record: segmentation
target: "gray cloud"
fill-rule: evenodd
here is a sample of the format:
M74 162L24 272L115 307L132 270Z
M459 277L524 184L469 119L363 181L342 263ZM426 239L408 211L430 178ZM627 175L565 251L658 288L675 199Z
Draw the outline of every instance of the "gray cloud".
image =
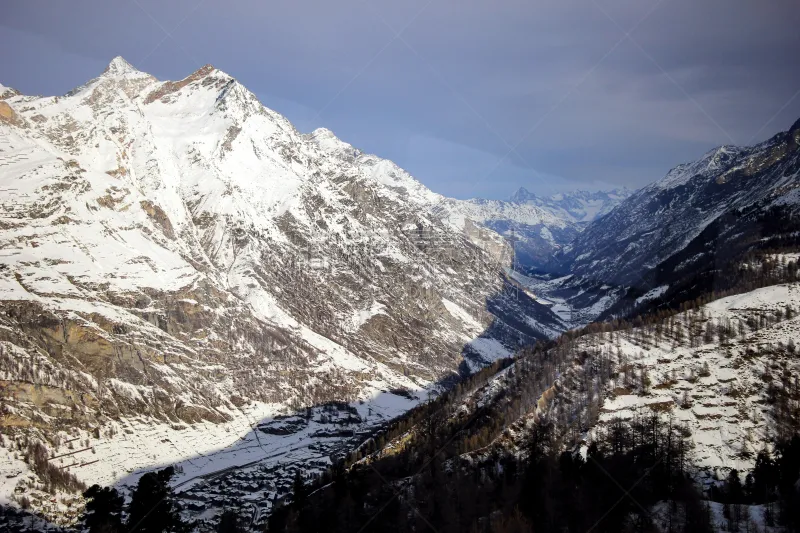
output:
M543 192L609 183L636 187L657 179L675 164L695 158L717 144L762 140L800 118L800 96L767 123L800 88L797 54L800 49L800 9L793 0L758 3L735 0L572 0L516 1L438 0L325 2L321 0L262 2L243 0L221 3L187 0L165 3L152 0L51 2L36 0L11 4L3 16L0 44L7 52L0 60L4 83L29 93L63 93L98 73L112 56L121 54L138 67L164 79L181 78L203 63L212 63L240 79L269 106L288 116L302 131L325 125L349 142L399 163L436 191L455 196L505 197L520 185ZM625 39L623 35L652 10L650 16ZM159 25L173 34L151 53L165 36ZM400 40L393 34L407 25ZM499 162L519 142L517 149Z

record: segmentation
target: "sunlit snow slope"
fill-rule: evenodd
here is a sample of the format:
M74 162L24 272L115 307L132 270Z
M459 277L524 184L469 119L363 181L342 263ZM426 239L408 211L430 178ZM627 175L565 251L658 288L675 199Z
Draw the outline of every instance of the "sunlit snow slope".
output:
M251 426L250 419L333 401L368 400L392 390L423 391L458 370L468 371L510 353L519 344L559 333L565 326L547 307L511 291L503 272L512 257L502 237L475 224L455 224L430 214L443 200L390 161L360 153L325 130L301 135L285 118L261 105L252 93L225 73L208 65L180 81L159 81L116 57L99 77L61 97L30 97L0 86L0 343L4 433L36 435L54 446L82 428L81 436L101 435L114 423L138 416L137 424L229 423L230 432L212 439L218 448L234 442ZM153 452L116 471L176 460L175 449L153 446ZM78 465L69 470L88 482L112 482L110 470ZM102 445L91 460L107 461Z

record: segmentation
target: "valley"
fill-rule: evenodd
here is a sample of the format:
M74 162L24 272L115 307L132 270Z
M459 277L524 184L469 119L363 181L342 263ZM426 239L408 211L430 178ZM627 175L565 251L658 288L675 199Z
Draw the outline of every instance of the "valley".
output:
M504 460L523 470L541 450L530 444L540 429L547 432L546 454L586 458L593 441L605 446L614 430L642 435L647 420L681 445L681 465L705 494L731 475L755 469L758 453L796 431L798 294L800 122L755 147L719 147L640 190L576 191L541 198L521 188L509 201L448 198L433 192L391 161L360 151L323 128L303 134L231 76L207 64L180 81L160 81L117 56L99 76L60 97L27 96L0 85L0 447L0 503L6 510L0 522L15 528L74 527L85 511L84 490L94 484L116 488L130 501L140 481L165 468L179 513L199 531L212 531L231 512L246 531L263 530L274 516L291 532L308 527L296 521L315 493L323 514L332 491L347 487L348 518L340 523L342 532L366 528L387 497L407 502L388 517L431 506L430 487L451 489L453 475L473 494L503 490ZM513 496L501 506L484 501L469 528L511 518L524 479L506 471ZM427 520L418 513L405 527L421 528Z

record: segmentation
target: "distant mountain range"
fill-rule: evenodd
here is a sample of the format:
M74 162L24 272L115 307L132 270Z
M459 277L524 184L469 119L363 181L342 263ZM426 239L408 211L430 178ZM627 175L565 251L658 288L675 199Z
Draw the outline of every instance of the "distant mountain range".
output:
M576 191L544 197L535 195L521 187L508 201L478 199L466 200L443 199L436 212L441 217L452 222L457 228L466 219L480 224L504 236L514 249L517 268L524 270L539 270L551 262L554 254L575 239L589 223L607 214L633 193L625 188L594 192Z
M510 203L535 205L547 210L559 217L575 223L589 223L610 212L613 208L631 195L633 191L625 187L599 191L584 191L580 190L554 194L548 197L540 197L521 187L510 198Z

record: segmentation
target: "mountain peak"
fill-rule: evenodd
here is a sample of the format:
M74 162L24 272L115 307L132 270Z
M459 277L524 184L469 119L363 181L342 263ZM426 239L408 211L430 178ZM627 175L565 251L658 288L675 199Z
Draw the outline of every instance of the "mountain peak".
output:
M121 75L140 72L123 58L122 56L117 56L113 58L104 71L104 74Z
M21 94L20 92L13 88L4 86L5 85L0 84L0 101Z
M324 127L320 127L311 132L311 137L316 139L319 138L329 138L327 139L335 138L335 134L330 130Z
M205 76L217 70L213 65L209 64L205 64L189 76L191 78L197 78Z
M522 203L528 201L533 198L535 198L535 195L522 186L510 197L510 202L515 202Z
M354 150L353 146L341 140L330 130L321 126L307 136L308 140L313 141L321 150L331 153L345 153L349 155L353 149Z

